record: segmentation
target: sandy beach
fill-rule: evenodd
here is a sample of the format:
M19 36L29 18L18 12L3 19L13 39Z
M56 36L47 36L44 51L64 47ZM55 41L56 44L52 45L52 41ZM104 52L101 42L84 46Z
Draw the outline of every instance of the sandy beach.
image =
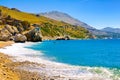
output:
M14 42L12 41L5 41L7 42L3 41L0 41L0 48L4 48L4 47L12 45Z
M43 77L39 75L35 72L31 72L23 70L17 69L16 67L27 64L28 65L29 64L33 64L35 63L25 62L14 62L11 60L12 56L9 56L5 54L1 53L0 54L0 80L44 80L41 78ZM0 49L3 48L8 47L6 46L11 46L14 42L9 41L7 42L0 41Z
M10 64L13 62L9 59L10 57L2 53L0 53L0 80L14 80L12 79L16 80L20 80L18 75L17 72L15 72L7 65ZM4 48L4 47L9 46L14 43L9 41L10 42L2 42L1 40L0 44L0 48Z

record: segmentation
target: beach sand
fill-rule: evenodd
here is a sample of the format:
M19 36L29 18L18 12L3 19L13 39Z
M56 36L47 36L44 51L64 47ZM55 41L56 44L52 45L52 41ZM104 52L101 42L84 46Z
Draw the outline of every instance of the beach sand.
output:
M13 41L9 41L3 42L5 41L0 41L0 48L5 48L3 47L9 46L14 43Z
M8 58L10 57L2 53L0 53L0 80L20 80L17 72L15 72L7 65L10 64L13 62ZM14 43L10 41L6 42L4 42L0 41L0 48L4 48L4 47L9 46Z
M16 68L16 67L24 65L28 65L33 64L35 63L25 62L13 62L11 59L12 57L2 53L0 53L0 80L43 80L44 77L44 79L46 78L42 75L37 75L39 74L35 72L31 72L23 70ZM0 41L0 48L5 48L3 47L9 46L15 42L7 41L9 42L4 42Z
M5 55L1 53L0 54L0 80L20 80L17 72L13 72L15 71L11 69L8 65L12 63L12 62L7 55Z

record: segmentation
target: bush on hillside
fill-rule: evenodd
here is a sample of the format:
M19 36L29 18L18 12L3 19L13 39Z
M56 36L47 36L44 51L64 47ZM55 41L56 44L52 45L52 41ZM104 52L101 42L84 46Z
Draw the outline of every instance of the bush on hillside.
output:
M30 28L30 23L27 21L22 21L21 23L24 29L27 30Z

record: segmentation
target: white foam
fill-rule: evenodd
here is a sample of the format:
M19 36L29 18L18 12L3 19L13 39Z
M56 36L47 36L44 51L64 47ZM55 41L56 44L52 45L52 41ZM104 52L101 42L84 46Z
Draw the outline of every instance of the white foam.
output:
M22 69L34 71L38 72L43 73L49 76L59 76L69 78L76 79L80 79L87 80L91 79L95 77L102 78L104 78L104 80L112 80L111 77L112 74L108 69L104 68L99 68L99 70L104 71L100 74L98 74L91 70L96 70L96 68L87 67L77 66L73 66L61 63L53 62L54 61L49 61L49 59L47 59L41 56L45 55L40 51L37 51L30 49L24 47L30 46L35 44L39 44L37 43L27 42L25 43L16 43L11 45L13 46L10 46L0 49L0 52L2 52L9 55L14 57L14 59L12 60L21 62L25 61L28 61L42 64L46 65L44 67L36 66L37 67L29 66L30 67L26 66L22 67ZM25 56L27 55L33 55L31 56ZM39 58L37 55L39 54ZM36 56L34 56L35 54Z

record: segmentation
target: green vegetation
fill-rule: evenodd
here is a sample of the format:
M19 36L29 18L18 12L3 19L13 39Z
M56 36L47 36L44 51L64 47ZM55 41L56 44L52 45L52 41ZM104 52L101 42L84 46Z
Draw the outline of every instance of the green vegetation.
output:
M22 28L24 28L24 30L31 29L32 29L30 25L35 24L39 25L40 26L43 37L45 36L46 37L55 37L69 35L70 37L77 38L88 38L92 35L84 28L79 26L75 26L68 24L64 22L58 21L44 17L45 16L39 16L32 14L28 13L15 10L1 6L0 7L0 16L2 11L3 16L2 14L2 16L3 18L7 16L7 18L12 18L23 22L20 23L22 24ZM3 25L0 25L0 28L3 28ZM23 26L24 25L26 26Z
M61 26L53 25L49 23L43 23L42 25L41 23L41 27L42 35L45 36L52 36L50 37L59 36L70 35L71 37L80 38L87 38L89 33L87 30L81 27L76 27L78 26L74 27L71 25L67 26L69 25Z

